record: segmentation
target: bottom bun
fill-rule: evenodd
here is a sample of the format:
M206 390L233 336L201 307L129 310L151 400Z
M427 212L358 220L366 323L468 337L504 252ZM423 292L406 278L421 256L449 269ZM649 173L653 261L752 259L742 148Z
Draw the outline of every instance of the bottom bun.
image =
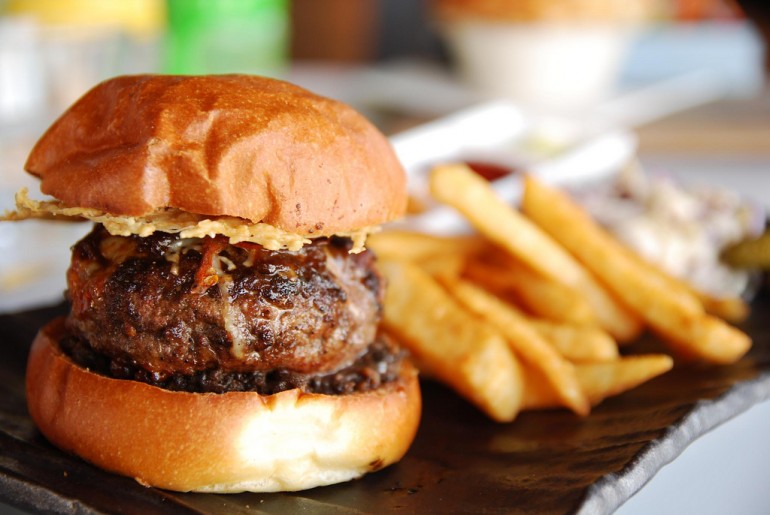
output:
M65 333L63 319L56 319L41 330L34 341L28 363L26 384L29 413L45 437L57 446L107 470L131 477L143 484L173 490L229 493L244 492L293 491L350 480L398 461L405 454L416 433L421 409L419 385L414 367L405 363L401 379L371 392L336 396L304 393L295 389L267 396L251 392L232 392L223 394L175 392L138 382L114 379L95 374L74 364L59 348L58 342Z

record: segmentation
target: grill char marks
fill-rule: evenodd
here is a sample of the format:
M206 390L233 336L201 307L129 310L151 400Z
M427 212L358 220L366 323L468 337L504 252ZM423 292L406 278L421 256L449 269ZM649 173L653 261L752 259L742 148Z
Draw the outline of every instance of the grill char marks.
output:
M96 373L114 378L140 381L169 390L199 393L221 393L237 391L252 391L264 395L269 395L290 389L299 388L308 393L339 395L365 392L377 389L381 385L395 381L399 378L404 353L384 336L378 337L356 361L338 371L322 374L300 374L283 368L266 372L228 372L218 369L197 372L190 375L174 374L158 379L133 363L107 357L94 351L83 339L68 334L60 343L62 349L75 363Z
M68 329L111 362L143 371L151 382L162 383L177 375L188 376L219 370L223 375L284 370L301 375L333 372L352 364L375 338L382 308L381 280L371 253L348 254L349 240L334 238L317 240L296 252L270 251L253 244L230 245L213 239L181 241L174 236L160 233L146 238L111 236L99 225L74 248L68 280L72 311L67 321ZM218 248L210 264L205 257L212 244Z

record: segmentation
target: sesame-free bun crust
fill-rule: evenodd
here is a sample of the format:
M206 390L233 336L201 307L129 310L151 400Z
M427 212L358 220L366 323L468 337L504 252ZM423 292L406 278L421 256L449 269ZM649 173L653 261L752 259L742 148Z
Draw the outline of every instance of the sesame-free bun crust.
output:
M323 236L383 223L404 214L406 199L406 176L387 139L367 120L347 105L316 95L287 82L247 75L193 76L138 75L118 77L95 86L63 114L35 145L25 165L26 170L42 179L41 190L72 207L95 208L114 215L141 216L169 207L209 216L227 215L265 223L298 234Z
M55 445L105 469L137 479L142 484L180 491L222 492L299 490L348 480L398 461L405 453L416 433L421 407L419 388L415 370L408 365L400 380L370 393L335 396L302 393L295 389L269 396L246 392L207 394L168 391L140 382L111 379L76 366L59 350L58 342L64 333L63 319L56 319L40 331L31 348L27 371L27 395L30 414L44 436Z

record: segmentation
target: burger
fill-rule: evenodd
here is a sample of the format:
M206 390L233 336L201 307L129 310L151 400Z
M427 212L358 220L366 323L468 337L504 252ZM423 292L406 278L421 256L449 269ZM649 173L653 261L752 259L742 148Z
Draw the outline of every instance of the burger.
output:
M41 190L55 200L32 200L24 190L17 195L17 209L8 218L77 217L95 221L93 230L74 246L67 278L68 315L41 328L30 350L26 379L29 413L43 435L53 444L107 470L133 478L145 485L180 491L232 492L297 490L346 481L402 459L417 432L421 403L416 373L404 353L379 330L385 284L364 241L377 225L402 215L406 205L405 174L386 138L351 107L279 80L243 75L185 77L145 75L117 77L95 86L62 115L35 145L24 168L41 179Z

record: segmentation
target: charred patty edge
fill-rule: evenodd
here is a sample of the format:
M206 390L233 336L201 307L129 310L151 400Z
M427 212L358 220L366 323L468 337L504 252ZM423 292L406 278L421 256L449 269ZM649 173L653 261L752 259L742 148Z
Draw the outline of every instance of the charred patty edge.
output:
M369 392L399 379L403 362L407 357L406 352L395 344L385 334L380 334L353 363L334 372L317 374L305 374L281 368L268 371L234 372L216 368L189 374L176 373L161 378L153 375L135 362L112 358L93 349L85 339L67 331L59 341L60 350L77 365L90 371L109 378L138 381L168 390L195 393L255 392L265 396L297 388L306 393L337 395Z

